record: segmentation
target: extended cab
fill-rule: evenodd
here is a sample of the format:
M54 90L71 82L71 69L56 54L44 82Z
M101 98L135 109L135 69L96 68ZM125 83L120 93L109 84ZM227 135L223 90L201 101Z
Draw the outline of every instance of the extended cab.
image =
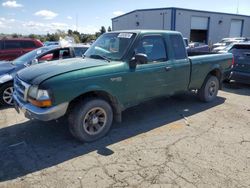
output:
M23 70L18 73L15 79L14 88L15 89L14 96L17 111L22 110L28 118L44 121L54 120L66 115L68 117L70 130L73 136L82 141L93 141L105 135L110 129L113 119L121 122L121 115L124 110L128 108L150 99L162 96L170 96L185 91L196 90L199 97L202 101L209 102L215 99L224 74L230 70L232 63L232 54L224 54L202 55L188 58L181 33L172 31L134 30L132 31L124 31L110 32L102 35L87 51L84 58L79 58L44 64L36 65Z

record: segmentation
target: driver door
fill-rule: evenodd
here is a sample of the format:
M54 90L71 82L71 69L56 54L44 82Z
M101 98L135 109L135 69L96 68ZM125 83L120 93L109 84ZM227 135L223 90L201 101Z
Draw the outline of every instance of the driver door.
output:
M131 85L133 85L134 90L136 94L138 102L142 101L159 96L165 95L172 92L168 90L168 81L172 75L168 75L168 67L167 63L168 61L166 45L164 38L160 35L147 35L142 38L135 50L135 54L141 53L147 55L148 61L146 64L138 64L134 72L131 72L130 77L131 81Z

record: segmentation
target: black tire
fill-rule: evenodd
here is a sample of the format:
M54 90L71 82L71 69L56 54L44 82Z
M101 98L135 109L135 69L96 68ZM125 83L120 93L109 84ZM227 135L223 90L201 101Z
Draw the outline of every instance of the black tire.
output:
M223 82L227 84L230 84L231 79L230 81L230 79L225 79Z
M113 120L113 113L112 108L109 103L101 99L95 99L91 98L83 101L77 104L70 113L69 116L69 128L72 135L77 139L82 142L91 142L96 140L106 135L106 133L110 130Z
M215 76L209 75L204 82L201 88L200 90L199 88L198 95L199 99L204 102L210 102L214 100L217 96L219 88L219 81L217 77Z
M12 96L13 92L13 83L9 82L10 83L7 83L1 86L0 89L0 105L7 106L12 106L14 105ZM6 98L6 94L10 92L12 92L11 95L11 99L10 97L11 103L8 103L8 98Z

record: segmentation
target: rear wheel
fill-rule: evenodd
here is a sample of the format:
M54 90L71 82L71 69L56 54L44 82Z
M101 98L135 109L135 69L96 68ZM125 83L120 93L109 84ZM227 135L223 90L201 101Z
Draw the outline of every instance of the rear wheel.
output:
M69 116L69 126L71 134L79 140L83 142L89 142L94 141L104 136L109 130L111 126L113 119L113 112L111 106L105 101L101 99L90 99L82 102L75 106Z
M213 101L216 97L218 93L219 87L219 81L217 77L211 75L207 77L201 88L198 92L198 95L201 101L208 102L209 102Z
M8 84L4 84L1 88L0 86L0 104L6 106L12 106L14 104L13 97L13 90L14 92L13 84L11 83L6 83Z

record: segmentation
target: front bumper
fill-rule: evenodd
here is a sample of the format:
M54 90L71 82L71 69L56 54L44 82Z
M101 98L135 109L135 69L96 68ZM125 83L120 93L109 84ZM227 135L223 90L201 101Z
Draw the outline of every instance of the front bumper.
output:
M250 73L245 73L234 71L232 71L229 77L230 80L234 80L234 81L243 83L250 84Z
M15 108L18 113L21 111L24 113L25 117L26 117L29 119L34 119L42 121L48 121L57 119L61 117L66 113L69 103L63 103L59 105L47 108L40 108L33 105L29 103L23 103L19 100L15 94L13 95L15 106Z

